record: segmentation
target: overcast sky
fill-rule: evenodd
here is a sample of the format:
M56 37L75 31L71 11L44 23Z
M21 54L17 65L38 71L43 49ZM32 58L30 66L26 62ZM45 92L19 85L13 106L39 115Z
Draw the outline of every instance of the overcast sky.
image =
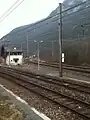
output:
M2 22L0 22L0 38L4 36L4 35L8 33L13 29L20 26L25 25L32 23L33 23L48 16L52 11L53 10L58 6L58 3L64 1L62 0L24 0L24 2L14 11ZM0 17L4 14L5 10L6 12L9 7L10 9L10 6L17 0L1 0L0 7Z

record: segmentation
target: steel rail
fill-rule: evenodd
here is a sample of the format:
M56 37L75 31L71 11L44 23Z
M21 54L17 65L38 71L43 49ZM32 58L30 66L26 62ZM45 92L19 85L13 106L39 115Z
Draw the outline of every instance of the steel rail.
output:
M25 76L20 74L20 73L18 74L14 72L7 71L3 69L3 70L0 71L0 75L2 73L4 77L8 78L7 76L11 77L11 81L13 81L17 83L25 88L30 89L28 90L32 90L32 92L34 92L44 97L45 98L46 98L57 104L69 109L70 110L74 111L73 112L78 114L79 115L80 115L88 120L90 119L90 106L87 106L89 105L85 103L81 104L81 102L77 100L72 99L67 96L67 98L65 95L61 95L61 94L51 90L51 89L45 87L41 85L37 85L37 84L32 82L32 80L31 82L29 78L27 81L27 76L25 79ZM60 96L61 101L58 100L60 94L61 98ZM31 88L30 85L33 85Z

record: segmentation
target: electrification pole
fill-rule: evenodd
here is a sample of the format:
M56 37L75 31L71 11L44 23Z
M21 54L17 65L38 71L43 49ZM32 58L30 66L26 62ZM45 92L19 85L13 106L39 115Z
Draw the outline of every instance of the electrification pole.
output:
M82 31L82 35L84 40L85 31L84 30L84 25L81 25Z
M40 60L40 57L39 50L40 52L39 48L40 50L39 46L40 48L39 42L40 41L37 42L38 46L38 52L37 50L38 54L37 53L38 57L38 72L40 69L40 62L39 64Z
M53 62L54 52L54 41L52 41L52 60Z
M59 12L60 10L59 17L59 76L62 77L63 77L62 72L62 5L63 4L59 3Z
M22 50L22 42L21 44L21 52Z
M28 33L26 34L27 46L27 58L28 56Z

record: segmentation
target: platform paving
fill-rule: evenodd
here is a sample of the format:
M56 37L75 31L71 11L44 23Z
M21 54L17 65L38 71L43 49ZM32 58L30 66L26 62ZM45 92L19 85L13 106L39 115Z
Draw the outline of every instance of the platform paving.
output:
M2 86L4 85L0 85L0 120L51 120L44 115L40 113L36 110L35 109L30 107L27 102L26 102L19 97L14 94L10 91L4 87Z

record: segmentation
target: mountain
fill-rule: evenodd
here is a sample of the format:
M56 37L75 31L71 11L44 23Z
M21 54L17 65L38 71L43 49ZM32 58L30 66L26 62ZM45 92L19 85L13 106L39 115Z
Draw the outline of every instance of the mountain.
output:
M62 7L64 12L63 12L62 16L64 17L62 18L63 24L63 51L65 54L65 63L70 64L75 64L79 65L86 64L90 64L90 57L89 53L90 49L90 13L90 0L65 0ZM59 39L58 24L59 15L58 17L59 7L58 7L53 11L52 11L50 15L45 19L42 20L35 23L24 26L19 27L13 30L8 34L1 38L1 41L5 40L5 44L8 44L8 41L10 41L10 46L15 47L16 45L17 49L23 48L24 54L26 57L27 43L27 39L28 37L29 55L36 54L37 52L37 43L34 42L34 40L41 41L43 41L43 43L40 43L40 58L49 61L53 60L52 59L51 52L52 54L52 41L55 41L53 46L54 54L53 61L58 61L59 52L58 37ZM85 2L85 3L81 5L77 5L82 3ZM78 7L73 7L76 6ZM71 8L73 9L68 9Z

